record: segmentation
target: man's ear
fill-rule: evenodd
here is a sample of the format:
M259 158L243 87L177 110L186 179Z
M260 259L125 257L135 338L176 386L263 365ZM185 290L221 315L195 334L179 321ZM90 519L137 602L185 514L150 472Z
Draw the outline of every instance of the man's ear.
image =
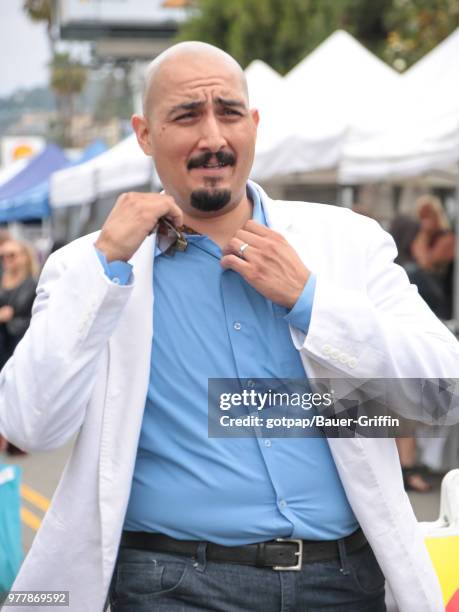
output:
M259 121L259 111L256 109L251 109L250 112L252 119L253 120L256 127L258 127Z
M131 124L136 135L139 145L142 149L145 154L149 156L153 156L153 151L150 143L149 136L149 126L147 121L144 116L135 114L131 119Z

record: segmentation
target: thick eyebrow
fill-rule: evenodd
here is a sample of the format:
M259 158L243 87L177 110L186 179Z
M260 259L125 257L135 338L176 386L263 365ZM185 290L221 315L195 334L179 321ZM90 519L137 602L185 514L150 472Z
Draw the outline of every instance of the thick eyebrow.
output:
M235 108L245 109L246 105L241 100L233 99L227 99L219 97L217 97L213 100L215 104L221 106L227 106Z
M168 117L172 116L178 112L198 110L205 106L205 101L200 100L198 101L193 101L180 104L173 107L171 109L168 113ZM242 101L235 99L227 99L219 97L214 98L214 104L218 106L223 106L235 108L239 108L242 110L246 110L246 105Z
M203 107L205 103L204 101L193 101L191 102L183 103L175 106L171 108L171 109L168 113L168 117L170 117L176 113L182 111L189 111L198 109Z

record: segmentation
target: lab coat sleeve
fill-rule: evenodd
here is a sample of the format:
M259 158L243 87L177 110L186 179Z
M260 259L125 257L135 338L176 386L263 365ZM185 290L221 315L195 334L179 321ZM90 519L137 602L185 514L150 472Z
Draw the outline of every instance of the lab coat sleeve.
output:
M105 274L91 239L87 237L71 244L50 256L42 271L33 308L30 327L0 374L0 433L17 446L27 451L53 449L66 443L79 429L84 419L87 405L98 374L98 362L131 294L133 283L125 286L113 283Z

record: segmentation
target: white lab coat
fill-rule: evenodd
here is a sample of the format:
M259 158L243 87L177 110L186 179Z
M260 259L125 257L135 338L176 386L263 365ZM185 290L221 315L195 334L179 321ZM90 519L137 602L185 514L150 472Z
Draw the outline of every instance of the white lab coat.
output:
M47 513L13 587L17 590L69 590L71 612L102 611L113 571L131 484L150 371L153 296L152 287L154 235L146 239L132 258L134 281L128 286L119 286L106 278L93 247L95 234L77 240L50 256L40 280L30 328L0 376L0 431L16 445L30 451L57 448L78 432L76 444ZM261 192L269 224L289 240L308 267L318 275L308 336L291 328L292 338L310 377L350 376L362 378L381 377L459 377L459 351L457 342L425 305L401 268L391 263L396 253L392 239L372 220L329 205L274 201ZM399 461L394 439L328 439L347 497L389 583L400 612L438 612L443 609L440 588L403 486Z

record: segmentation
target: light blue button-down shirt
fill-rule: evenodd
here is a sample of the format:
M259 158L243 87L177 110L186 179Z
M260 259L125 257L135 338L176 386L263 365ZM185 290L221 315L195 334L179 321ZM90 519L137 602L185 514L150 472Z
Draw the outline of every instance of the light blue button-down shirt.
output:
M209 378L304 378L305 374L298 352L293 346L289 330L289 323L307 333L314 295L315 277L310 278L299 300L291 311L270 302L249 285L238 273L220 267L221 249L209 237L190 235L188 249L171 257L157 254L154 269L154 336L152 350L150 381L124 529L161 532L176 538L207 540L226 545L236 545L282 537L310 539L333 539L347 535L356 529L358 524L348 502L325 438L316 430L317 437L297 438L208 438L207 394ZM108 275L122 283L127 281L131 270L128 264L103 262ZM257 189L248 188L254 205L253 220L267 224Z

